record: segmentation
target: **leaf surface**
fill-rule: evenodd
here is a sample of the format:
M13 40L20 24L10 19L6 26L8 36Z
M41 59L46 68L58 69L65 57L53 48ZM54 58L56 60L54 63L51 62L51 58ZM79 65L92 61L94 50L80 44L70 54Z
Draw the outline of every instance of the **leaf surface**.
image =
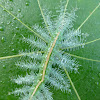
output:
M34 36L32 32L25 27L5 11L4 12L2 8L0 8L0 40L1 38L0 45L0 57L9 56L18 54L19 50L31 49L31 47L30 46L25 44L23 45L24 44L18 40L24 36L27 37L32 34ZM75 58L79 63L81 65L79 69L79 73L70 73L70 76L82 100L99 100L100 84L100 63L98 62L89 61ZM31 0L30 2L23 0L8 0L4 1L0 0L0 4L1 4L7 8L5 9L7 9L21 20L27 25L31 28L37 22L40 26L43 21L41 14L40 16L40 11L36 0ZM5 99L9 100L18 98L13 95L9 95L9 91L13 91L16 87L20 87L16 84L12 83L11 78L13 79L13 77L17 76L20 74L26 74L24 70L23 72L15 66L15 62L20 58L14 58L10 59L0 60L0 92L0 99ZM86 18L95 7L99 4L99 0L90 0L86 1L82 0L78 0L74 1L70 1L68 7L68 11L69 11L74 7L77 5L80 9L76 12L77 18L75 23L74 21L74 27L76 30L79 26ZM100 33L99 35L100 30L99 27L100 21L99 16L100 8L98 8L95 12L83 26L81 29L82 32L90 34L86 41L91 41L95 39L100 38ZM90 44L88 44L83 48L78 49L80 50L70 51L68 53L74 54L79 56L97 60L100 60L100 49L99 51L100 46L100 44L99 46L100 41L95 42ZM66 98L74 100L77 100L77 98L72 88L72 94L64 93L63 93L59 90L55 90L51 87L51 91L54 91L54 100L66 100ZM46 5L46 7L54 13L52 14L57 14L55 7L56 7L60 4L59 0L56 1L52 0L44 0L46 1L41 1L41 6Z

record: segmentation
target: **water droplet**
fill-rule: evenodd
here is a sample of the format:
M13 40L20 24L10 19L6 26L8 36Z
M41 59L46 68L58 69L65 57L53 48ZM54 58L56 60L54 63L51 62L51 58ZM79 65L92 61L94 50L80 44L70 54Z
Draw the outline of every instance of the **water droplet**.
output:
M11 92L8 92L8 95L11 95Z
M13 19L14 20L16 20L15 16Z
M96 85L99 85L99 82L95 82Z
M14 48L10 51L14 52L16 50Z
M72 63L72 66L75 66L75 63Z
M26 4L26 6L29 6L29 1L27 1Z
M16 27L17 30L19 30L19 27Z
M0 81L1 84L3 82L1 81Z
M9 48L11 48L11 45L9 45Z
M11 22L9 22L11 21L7 22L8 26Z
M13 11L13 8L12 7L8 10Z
M85 33L86 38L88 36L90 35L87 33Z
M1 22L2 25L4 22Z
M6 67L4 64L3 66L4 70Z
M3 7L3 11L7 11L4 9Z
M68 92L71 93L71 89L69 89Z
M61 62L63 64L67 63L66 62L66 59L64 57Z
M15 51L14 47L11 51L14 53L16 53L16 49Z
M4 31L4 28L0 26L0 31Z
M85 45L85 44L83 42L82 47L83 49Z
M4 38L6 37L2 37L1 40L2 43L4 43L6 39Z
M11 45L15 44L13 43L12 41Z
M84 45L82 45L82 48L84 48Z
M21 9L18 9L18 12L21 12Z
M100 77L100 72L98 76Z
M81 34L84 35L84 33Z

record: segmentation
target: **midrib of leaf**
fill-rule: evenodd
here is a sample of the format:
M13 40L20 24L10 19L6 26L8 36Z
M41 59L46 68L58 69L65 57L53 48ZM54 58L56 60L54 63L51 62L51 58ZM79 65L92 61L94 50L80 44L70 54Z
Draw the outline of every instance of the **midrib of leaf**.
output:
M55 39L49 52L48 51L48 56L47 56L43 70L41 82L40 80L39 82L35 88L29 100L31 100L34 95L36 92L38 88L44 80L46 70L49 59L53 49L55 45L57 40L60 33L59 31Z
M54 42L53 42L49 52L48 53L46 60L44 65L43 70L41 81L39 81L34 90L30 98L28 99L31 100L34 95L36 92L38 88L44 80L46 70L50 56L55 45L57 40L60 33L61 32L58 32L56 38L55 36ZM50 31L46 22L42 9L40 5L39 0L37 0L38 2L39 7L43 18L47 28L50 34ZM63 18L64 18L67 7L69 0L67 0L64 11Z

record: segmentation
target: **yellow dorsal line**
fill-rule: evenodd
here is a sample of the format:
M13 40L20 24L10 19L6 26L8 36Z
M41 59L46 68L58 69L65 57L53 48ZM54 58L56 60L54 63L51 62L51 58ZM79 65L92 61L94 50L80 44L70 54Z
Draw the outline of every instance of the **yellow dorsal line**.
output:
M44 15L41 7L40 4L39 0L37 0L41 13L43 18L48 31L50 36L51 36L51 33L48 26Z
M100 60L96 60L83 57L82 57L75 55L65 52L67 54L71 56L75 57L79 59L90 60L88 61L100 62Z
M100 38L94 40L81 44L80 44L76 46L69 47L60 49L61 50L69 49L77 47L86 45L97 41L100 40Z
M65 72L72 86L72 87L74 90L78 99L78 100L82 100L81 99L74 85L74 84L71 79L65 67L63 66Z
M16 55L9 56L1 57L0 56L0 60L13 58L18 57L19 57L31 54L36 53L44 53L44 51L40 51L36 52L24 53Z
M44 38L33 30L25 24L19 19L9 11L3 6L0 4L0 8L1 6L4 10L5 8L5 12L6 11L12 16L15 18L23 25L32 32L38 37L44 41L46 43L48 43Z
M100 2L90 14L84 21L78 28L77 30L79 30L86 22L97 9L99 8L100 4Z
M56 37L49 52L48 53L45 63L43 70L42 77L42 78L38 83L35 88L30 98L28 99L31 100L32 100L32 98L36 92L38 88L44 80L46 70L49 59L53 49L55 45L57 40L60 33L61 32L59 32Z
M95 8L89 15L82 23L75 31L76 32L83 26L92 15L99 7L100 6L100 2ZM71 37L70 37L66 40L68 41Z

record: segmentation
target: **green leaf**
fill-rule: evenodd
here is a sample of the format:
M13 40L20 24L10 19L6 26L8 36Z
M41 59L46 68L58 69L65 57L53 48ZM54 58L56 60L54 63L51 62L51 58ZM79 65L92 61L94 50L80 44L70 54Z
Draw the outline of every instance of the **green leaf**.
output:
M30 30L8 13L1 7L0 8L0 57L2 57L16 55L21 51L24 50L22 51L30 50L26 52L30 52L34 47L35 46L32 47L28 44L22 42L25 42L29 40L22 41L21 38L25 37L29 39L31 38L28 36L32 36L31 39L33 39L36 35ZM69 74L72 81L79 95L82 100L99 100L100 82L100 62L92 61L87 60L78 58L72 56L72 59L76 58L76 61L81 65L79 68L78 73L73 72ZM36 0L8 0L2 1L4 0L0 0L0 5L2 5L26 25L30 28L32 29L35 24L39 24L43 29L46 25L42 24L44 21L42 18L40 10L38 4ZM14 83L13 82L12 80L20 75L24 76L28 74L26 73L30 73L30 70L25 70L18 68L15 64L22 58L18 58L12 57L14 58L6 59L0 59L0 99L3 100L13 100L13 99L17 100L19 97L12 94L10 96L10 92L15 90L17 88L22 88L22 86L20 86ZM77 29L81 24L93 10L99 3L99 1L97 0L73 0L75 1L69 0L69 2L67 10L69 13L72 9L72 7L75 8L77 4L78 9L79 8L77 12L76 13L77 17L75 22L74 23L74 29ZM89 35L86 42L87 42L100 38L99 30L100 18L100 8L98 8L93 14L86 22L81 28L82 33L88 33ZM91 59L98 60L100 61L100 44L99 46L100 40L93 42L84 46L84 48L82 48L74 50L67 51L67 53ZM67 100L65 99L72 100L76 100L78 99L72 87L71 88L71 93L66 92L64 93L59 90L55 90L52 86L50 89L51 93L53 90L53 96L54 100ZM40 2L42 9L44 6L50 11L52 11L52 15L58 15L55 8L60 9L59 5L61 4L60 0L42 0ZM19 55L17 56L21 56L23 55ZM36 50L38 50L37 47Z

